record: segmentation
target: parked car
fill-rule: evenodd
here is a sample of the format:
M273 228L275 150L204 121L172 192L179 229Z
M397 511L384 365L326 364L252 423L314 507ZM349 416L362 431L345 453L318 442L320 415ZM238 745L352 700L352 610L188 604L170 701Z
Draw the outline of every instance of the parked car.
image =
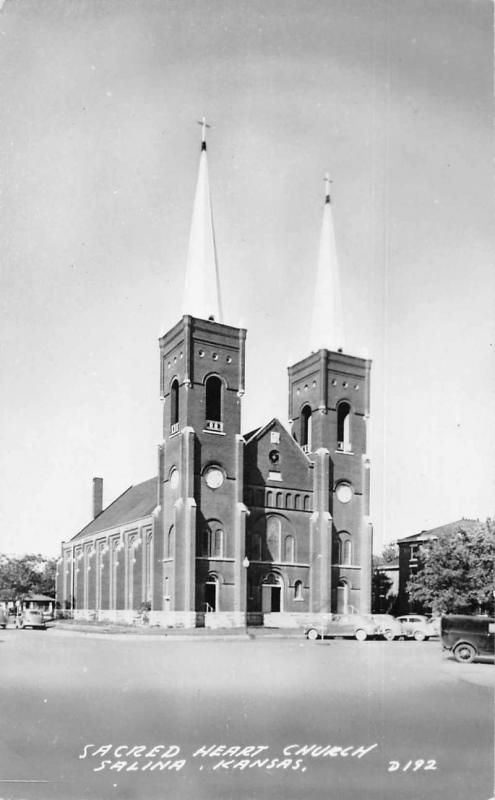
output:
M27 627L45 629L45 623L43 613L37 610L25 609L17 614L15 625L17 629L22 629Z
M8 613L5 609L1 608L0 609L0 628L1 628L5 629L8 623Z
M323 621L321 624L317 624L306 627L305 632L306 637L311 640L315 640L324 637L353 637L359 641L363 641L370 637L378 636L378 627L371 616L355 614L345 614L343 615L333 615L331 619Z
M440 636L441 617L437 616L438 617L428 617L428 621L429 637L434 636Z
M462 663L470 663L477 657L489 656L494 657L495 618L482 615L473 616L463 615L446 615L441 618L441 634L442 648L453 653L455 659Z
M401 636L408 638L413 638L417 641L422 641L426 640L435 634L432 628L431 628L427 617L423 615L407 615L396 618L401 625Z
M378 633L386 639L390 641L400 637L402 633L402 627L399 621L391 615L385 614L373 614L373 619L378 626Z

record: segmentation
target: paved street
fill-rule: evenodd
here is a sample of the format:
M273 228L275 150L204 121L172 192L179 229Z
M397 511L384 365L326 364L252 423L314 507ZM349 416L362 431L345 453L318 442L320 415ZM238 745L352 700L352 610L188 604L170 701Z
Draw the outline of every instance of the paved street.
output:
M87 637L74 632L0 630L0 668L1 674L0 799L61 800L123 798L129 800L178 800L182 798L355 800L487 800L493 795L493 665L459 665L441 655L440 643L327 641L312 643L305 640L173 641L102 636Z

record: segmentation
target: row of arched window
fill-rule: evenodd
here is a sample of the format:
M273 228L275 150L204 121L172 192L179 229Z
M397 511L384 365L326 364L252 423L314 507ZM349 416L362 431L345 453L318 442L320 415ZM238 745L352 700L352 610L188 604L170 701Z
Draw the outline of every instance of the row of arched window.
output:
M347 452L351 450L350 433L350 427L351 407L349 401L340 401L337 406L337 449ZM300 435L300 443L304 450L311 451L312 447L312 411L310 406L306 404L301 410Z
M205 418L206 422L221 423L223 410L222 397L223 382L217 375L211 375L206 379L205 386ZM180 404L179 381L176 377L172 382L170 392L170 422L172 433L178 428L180 413Z
M245 494L246 504L260 507L275 508L290 510L296 510L311 511L311 499L310 495L297 493L268 490L252 488L248 488Z
M201 557L218 558L225 558L227 555L225 533L221 523L216 520L211 520L205 525L198 538L197 555ZM164 556L165 559L170 559L174 557L175 534L175 527L171 526L165 539Z
M296 544L295 537L290 534L282 537L279 532L267 532L266 539L258 532L253 532L249 538L248 554L251 561L270 561L280 563L296 563Z
M247 551L249 559L253 561L270 561L278 563L293 563L297 562L296 538L292 533L282 529L282 521L287 528L288 522L273 516L259 522L257 527L266 525L265 531L255 530L248 534L248 542ZM204 527L198 543L198 556L213 558L226 558L226 546L225 533L219 521L212 520ZM341 532L338 537L336 559L338 564L345 566L353 563L353 547L350 534L346 532ZM165 541L164 558L173 558L175 527L171 526Z

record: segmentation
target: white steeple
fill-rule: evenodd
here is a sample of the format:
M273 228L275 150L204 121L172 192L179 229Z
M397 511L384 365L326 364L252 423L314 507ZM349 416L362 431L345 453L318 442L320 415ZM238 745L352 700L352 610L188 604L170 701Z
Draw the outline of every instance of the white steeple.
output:
M325 177L325 199L318 260L310 339L310 351L316 351L320 349L335 350L344 349L344 340L343 317L338 263L329 187L330 181L328 173Z
M203 319L213 318L218 322L222 322L222 312L218 266L217 261L208 174L206 143L206 128L210 127L203 116L200 123L202 127L202 139L198 178L194 203L187 259L184 294L183 313Z

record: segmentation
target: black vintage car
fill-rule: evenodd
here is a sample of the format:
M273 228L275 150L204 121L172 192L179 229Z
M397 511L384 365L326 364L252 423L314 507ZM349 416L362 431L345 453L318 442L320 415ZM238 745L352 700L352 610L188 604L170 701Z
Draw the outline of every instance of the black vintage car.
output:
M467 615L446 615L441 617L441 640L443 649L450 650L458 662L469 663L478 657L494 656L494 642L495 622L493 617L482 615L473 616Z

